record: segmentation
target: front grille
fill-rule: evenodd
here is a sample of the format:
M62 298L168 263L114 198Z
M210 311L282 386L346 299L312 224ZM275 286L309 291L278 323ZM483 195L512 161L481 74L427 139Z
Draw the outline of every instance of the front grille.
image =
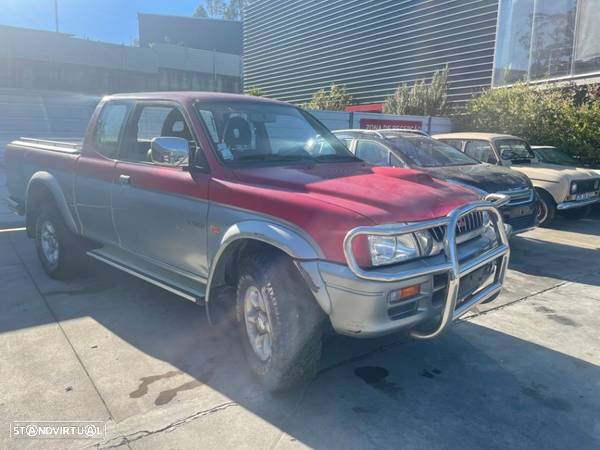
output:
M577 190L576 192L577 194L582 193L593 192L597 190L594 186L597 181L597 179L591 179L589 180L582 180L576 181L577 186Z
M516 205L520 204L527 203L533 200L534 192L532 189L516 189L515 190L499 192L501 194L508 195L510 198L509 205Z
M456 235L458 237L482 228L484 224L484 217L485 213L480 211L476 211L465 215L460 218L457 224ZM435 240L439 242L443 240L445 233L445 227L443 226L431 228L431 232Z

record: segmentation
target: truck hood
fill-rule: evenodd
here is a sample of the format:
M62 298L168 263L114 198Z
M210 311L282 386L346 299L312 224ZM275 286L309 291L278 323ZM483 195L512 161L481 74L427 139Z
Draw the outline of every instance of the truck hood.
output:
M535 163L528 165L512 165L511 168L525 174L532 180L540 180L554 182L570 182L576 180L582 180L593 178L598 178L598 174L594 171L589 169L558 165L543 163Z
M526 188L530 187L529 181L525 175L508 168L484 164L472 164L474 165L451 166L431 168L423 169L432 175L442 179L455 181L469 185L485 191L491 193L506 191L513 189Z
M374 224L422 221L447 215L450 211L469 202L479 200L479 196L469 189L438 180L423 172L415 170L386 167L374 167L359 163L340 163L334 164L301 165L237 169L233 172L238 182L268 189L289 192L290 207L305 196L318 201L348 210L360 215Z

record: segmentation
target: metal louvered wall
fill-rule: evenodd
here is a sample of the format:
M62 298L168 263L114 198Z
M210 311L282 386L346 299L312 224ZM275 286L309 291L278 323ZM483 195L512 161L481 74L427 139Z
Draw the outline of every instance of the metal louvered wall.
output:
M498 5L499 0L253 0L245 10L244 37L244 88L258 87L269 97L297 103L307 102L314 92L334 82L345 85L357 104L381 103L402 82L411 83L419 79L430 79L434 71L448 65L450 69L449 102L465 102L475 92L491 85Z

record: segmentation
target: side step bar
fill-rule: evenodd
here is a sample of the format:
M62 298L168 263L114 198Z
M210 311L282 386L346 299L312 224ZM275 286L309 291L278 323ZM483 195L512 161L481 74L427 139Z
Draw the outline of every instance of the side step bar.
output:
M107 256L102 254L97 250L92 250L87 252L87 255L106 264L136 277L161 288L167 291L179 296L196 304L204 306L205 302L205 297L176 287L151 275L145 274L135 268L127 266Z

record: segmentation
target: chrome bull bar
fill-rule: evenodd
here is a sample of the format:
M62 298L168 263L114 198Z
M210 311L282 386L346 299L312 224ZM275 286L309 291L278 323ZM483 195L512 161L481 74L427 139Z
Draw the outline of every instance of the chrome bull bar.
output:
M415 330L411 330L411 336L418 339L430 339L438 336L455 320L459 318L475 306L499 293L502 287L508 264L510 253L508 237L501 214L497 208L504 205L511 199L507 196L500 194L489 194L485 200L469 203L452 211L445 217L422 222L400 225L394 224L369 227L359 227L352 230L346 235L344 242L344 251L349 267L356 276L365 280L397 282L426 275L448 274L447 294L445 298L440 322L433 331L425 333ZM444 225L446 229L443 240L445 263L403 271L399 273L386 270L363 270L356 261L352 249L353 240L361 235L391 236L427 230ZM459 262L456 231L459 220L465 215L477 211L488 212L499 242L497 246L461 264ZM469 299L457 307L460 284L460 279L493 262L497 264L493 282L475 294Z

